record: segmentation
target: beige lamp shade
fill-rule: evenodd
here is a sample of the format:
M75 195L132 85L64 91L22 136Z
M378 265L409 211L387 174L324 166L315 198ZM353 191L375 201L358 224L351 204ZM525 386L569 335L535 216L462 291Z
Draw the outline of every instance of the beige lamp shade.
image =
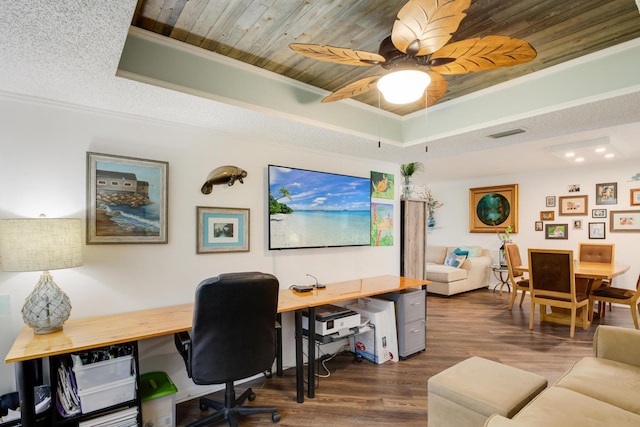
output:
M53 281L49 270L69 268L82 265L82 255L81 224L80 219L60 219L39 218L35 219L10 219L0 220L0 267L5 271L25 272L32 271L43 271L37 285L25 301L22 311L23 321L33 329L35 334L46 334L61 330L65 321L69 318L71 307L70 299Z
M74 218L26 218L24 219L0 219L0 267L5 271L25 272L30 271L44 271L82 266L82 253L81 220Z

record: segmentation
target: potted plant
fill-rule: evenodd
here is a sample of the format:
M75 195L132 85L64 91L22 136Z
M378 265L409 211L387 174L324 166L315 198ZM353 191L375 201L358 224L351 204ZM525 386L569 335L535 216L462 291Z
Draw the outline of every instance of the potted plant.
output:
M402 164L400 168L401 174L403 178L403 192L402 197L407 198L411 197L413 191L414 185L411 180L411 177L417 172L422 171L424 167L421 162L409 162L411 163Z

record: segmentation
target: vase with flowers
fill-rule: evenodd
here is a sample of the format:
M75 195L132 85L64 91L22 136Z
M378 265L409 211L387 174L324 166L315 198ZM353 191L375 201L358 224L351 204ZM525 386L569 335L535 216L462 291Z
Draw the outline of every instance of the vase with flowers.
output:
M435 218L435 209L442 207L444 204L434 198L430 189L423 185L420 185L421 189L417 192L418 198L426 199L427 203L427 228L434 228L436 223Z
M504 233L502 235L497 231L498 236L501 241L501 246L499 250L500 265L506 268L507 264L505 246L506 243L510 243L511 241L510 235L513 229L511 225L508 225L505 229Z
M410 198L413 193L414 185L412 181L412 176L417 172L422 171L424 167L421 162L409 162L411 163L402 164L400 168L401 174L403 178L402 191L402 198Z

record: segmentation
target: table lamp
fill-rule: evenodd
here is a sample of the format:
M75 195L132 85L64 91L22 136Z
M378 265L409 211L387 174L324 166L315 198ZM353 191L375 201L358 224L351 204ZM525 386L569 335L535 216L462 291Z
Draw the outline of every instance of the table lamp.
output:
M54 282L49 270L69 268L82 265L81 220L72 218L40 218L30 219L0 219L0 266L3 271L21 272L43 271L35 288L26 299L22 311L23 321L33 329L35 334L48 334L62 329L64 323L70 315L71 306L69 298Z

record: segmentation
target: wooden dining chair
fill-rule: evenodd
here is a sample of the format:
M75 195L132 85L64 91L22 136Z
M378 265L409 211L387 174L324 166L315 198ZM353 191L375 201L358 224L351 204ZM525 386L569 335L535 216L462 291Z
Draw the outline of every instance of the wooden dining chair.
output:
M533 330L535 310L536 305L540 305L540 322L546 321L570 325L570 337L574 337L575 326L577 318L581 318L583 330L589 327L588 312L589 299L585 293L577 293L575 284L573 254L573 250L529 249L528 254L529 274L531 301L531 308L529 329ZM547 313L547 307L556 307L566 309L571 313L569 317L557 312Z
M631 289L619 288L610 286L606 287L601 287L593 291L589 297L589 314L592 318L595 300L603 304L608 302L609 304L615 303L629 305L635 329L640 329L638 319L638 313L640 301L640 275L637 282L635 291Z
M578 258L580 262L588 262L609 264L614 265L615 248L615 244L611 243L603 243L581 242L578 246ZM612 286L612 280L598 280L592 284L591 289L597 289L602 286ZM598 310L600 316L604 318L606 303L599 303ZM611 309L611 304L609 304L609 308Z
M509 310L512 310L518 291L521 291L521 296L519 306L522 306L526 294L529 290L529 280L521 269L514 268L523 265L518 245L515 243L505 243L505 253L507 262L509 279L512 286L512 293L509 306Z

